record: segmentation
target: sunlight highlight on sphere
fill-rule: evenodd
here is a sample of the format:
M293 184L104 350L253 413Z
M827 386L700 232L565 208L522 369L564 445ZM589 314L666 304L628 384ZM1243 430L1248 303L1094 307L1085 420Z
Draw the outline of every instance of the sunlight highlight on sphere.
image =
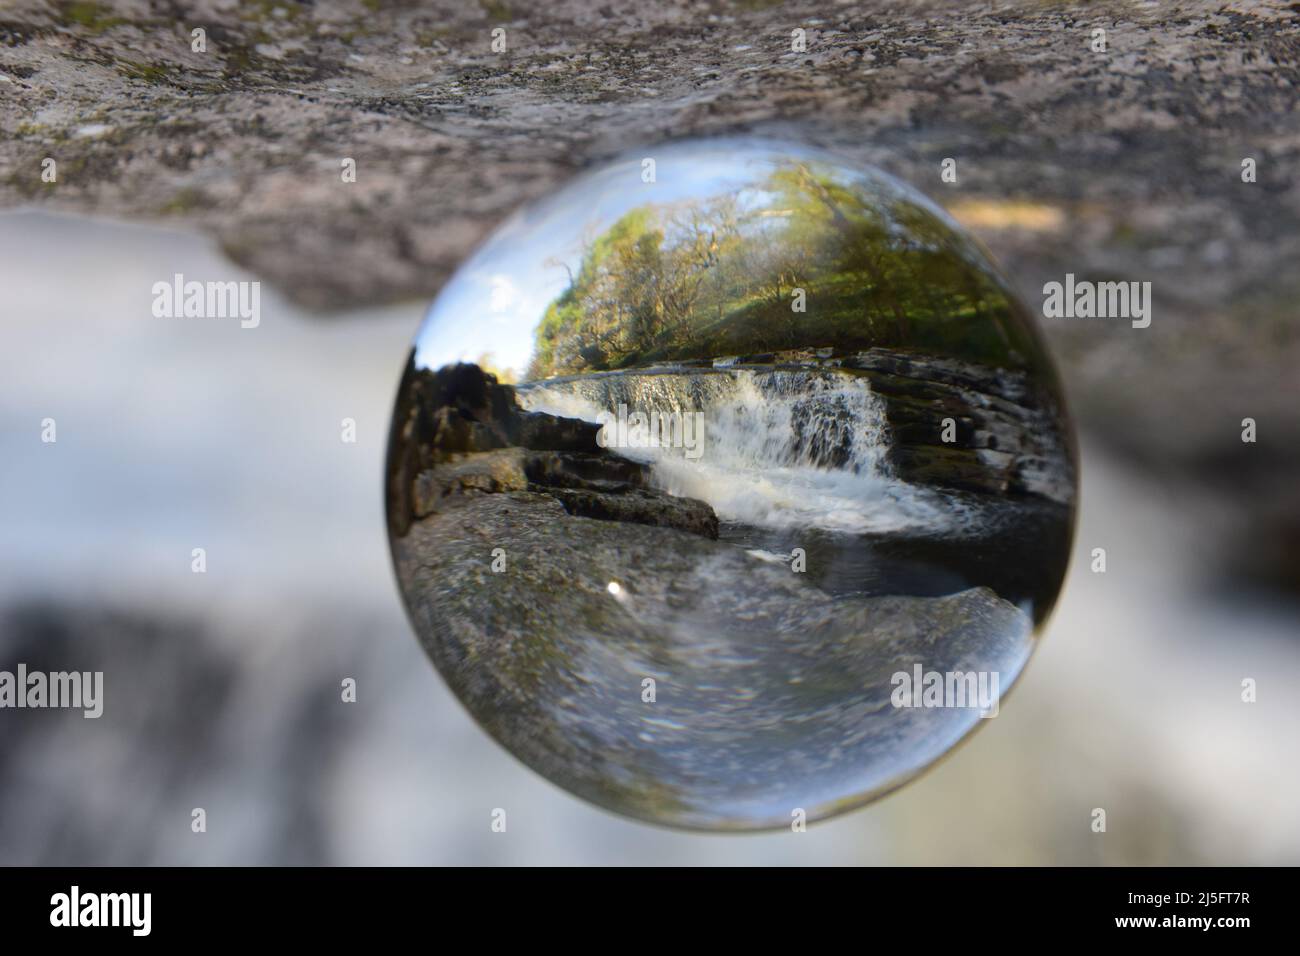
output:
M387 464L387 516L395 568L417 635L445 680L487 732L528 765L571 792L614 811L670 826L723 830L788 827L793 807L815 820L864 804L914 777L991 716L1022 670L1059 590L1072 541L1075 488L1073 440L1054 371L1032 320L983 253L936 204L885 174L792 144L733 139L664 145L592 170L502 225L442 290L417 338L399 386Z

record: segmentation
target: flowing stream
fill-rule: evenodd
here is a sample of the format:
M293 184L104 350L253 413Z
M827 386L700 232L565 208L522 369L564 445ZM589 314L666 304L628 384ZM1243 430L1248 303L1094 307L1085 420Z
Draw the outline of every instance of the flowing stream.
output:
M630 458L651 462L655 482L669 493L707 501L724 522L777 531L807 529L854 534L954 533L973 519L969 506L944 494L898 480L888 466L889 431L882 401L873 393L866 378L845 373L804 369L734 368L722 370L682 369L628 373L604 373L519 387L520 402L530 410L605 423L610 446ZM631 427L618 429L615 422L653 413L659 424L655 429L637 419Z

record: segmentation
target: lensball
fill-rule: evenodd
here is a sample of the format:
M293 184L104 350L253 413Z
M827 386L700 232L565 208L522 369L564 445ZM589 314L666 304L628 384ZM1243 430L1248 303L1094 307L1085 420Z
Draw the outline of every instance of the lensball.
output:
M931 200L887 175L796 144L729 138L666 145L595 168L503 224L442 289L416 339L398 389L386 474L389 532L397 576L417 635L443 677L481 726L528 766L575 794L608 809L659 824L716 831L786 827L858 807L906 783L994 715L1031 654L1065 575L1075 516L1074 444L1056 375L1032 319L978 245Z

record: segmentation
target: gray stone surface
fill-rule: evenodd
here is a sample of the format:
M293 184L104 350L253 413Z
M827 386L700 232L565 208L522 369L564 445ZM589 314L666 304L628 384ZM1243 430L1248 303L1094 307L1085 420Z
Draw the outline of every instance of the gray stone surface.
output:
M597 445L598 424L519 408L514 391L474 365L462 364L435 370L408 368L400 388L388 464L388 521L394 537L404 536L413 520L454 509L464 497L535 490L555 497L570 514L605 520L669 527L717 539L719 520L708 503L650 488L647 466Z
M876 349L845 363L867 374L873 390L885 403L892 439L889 458L897 474L904 480L1003 493L1036 495L1072 507L1076 494L1075 462L1066 425L1057 399L1048 388L1035 384L1023 373L991 369L972 364ZM946 420L952 419L955 436L952 442L943 441Z
M678 826L741 829L789 826L791 806L804 805L810 819L856 806L911 777L980 721L976 708L909 709L892 706L893 674L915 667L944 672L1000 672L1003 691L1014 679L1032 647L1030 618L986 587L940 597L832 597L785 567L749 555L741 548L669 528L594 520L568 514L550 495L520 493L464 497L441 513L415 522L395 547L396 566L418 636L452 688L487 730L544 776L609 809ZM490 550L507 541L507 567L495 572ZM656 680L656 701L644 702L642 681Z
M1045 281L1064 275L1154 282L1155 310L1151 329L1095 320L1047 324L1080 421L1135 461L1168 474L1193 474L1241 510L1244 551L1265 557L1262 573L1300 588L1300 565L1286 558L1300 534L1293 484L1300 467L1300 341L1295 304L1300 293L1300 116L1300 14L1293 3L804 3L564 2L539 6L505 2L367 3L47 3L19 0L0 14L0 206L19 204L194 225L218 237L229 255L302 302L324 309L431 294L480 237L520 202L541 195L583 164L668 137L750 130L796 136L882 166L929 191L983 239L1033 307ZM1242 447L1237 432L1246 415L1260 421L1259 444ZM191 52L189 30L208 29L208 53ZM57 185L39 180L43 157L59 161ZM1258 182L1242 183L1239 165L1248 156L1258 163ZM940 182L939 162L957 159L958 183ZM807 28L808 52L790 51L790 30ZM357 183L339 181L343 157L357 160ZM1094 28L1107 30L1107 53L1088 49ZM505 28L508 51L491 52L491 30Z

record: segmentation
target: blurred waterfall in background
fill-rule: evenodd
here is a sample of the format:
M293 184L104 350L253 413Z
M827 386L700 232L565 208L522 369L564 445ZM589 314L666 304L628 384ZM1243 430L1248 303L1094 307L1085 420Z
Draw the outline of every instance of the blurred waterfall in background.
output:
M1226 591L1211 574L1225 509L1210 493L1157 481L1133 462L1105 455L1083 419L1081 514L1070 577L1040 650L998 717L932 772L878 804L798 833L701 837L617 819L572 798L515 762L462 712L411 634L392 576L383 517L383 460L394 390L426 303L326 318L307 315L264 286L260 327L242 330L237 319L159 319L151 315L152 285L181 273L189 280L246 279L204 238L170 231L41 214L0 214L4 284L0 352L0 668L104 670L104 717L88 721L77 711L0 711L0 864L782 864L1300 864L1300 771L1293 756L1300 725L1300 618L1295 607ZM1090 572L1092 548L1106 548L1108 572ZM508 809L508 832L491 832L491 811ZM191 550L206 548L207 573L191 573ZM1258 703L1241 702L1242 679L1258 681ZM341 681L356 678L357 703L341 702ZM1090 831L1095 807L1107 809L1107 833ZM340 441L342 419L356 420L356 444ZM190 830L194 807L206 809L207 833ZM41 443L44 418L57 421L57 443Z

